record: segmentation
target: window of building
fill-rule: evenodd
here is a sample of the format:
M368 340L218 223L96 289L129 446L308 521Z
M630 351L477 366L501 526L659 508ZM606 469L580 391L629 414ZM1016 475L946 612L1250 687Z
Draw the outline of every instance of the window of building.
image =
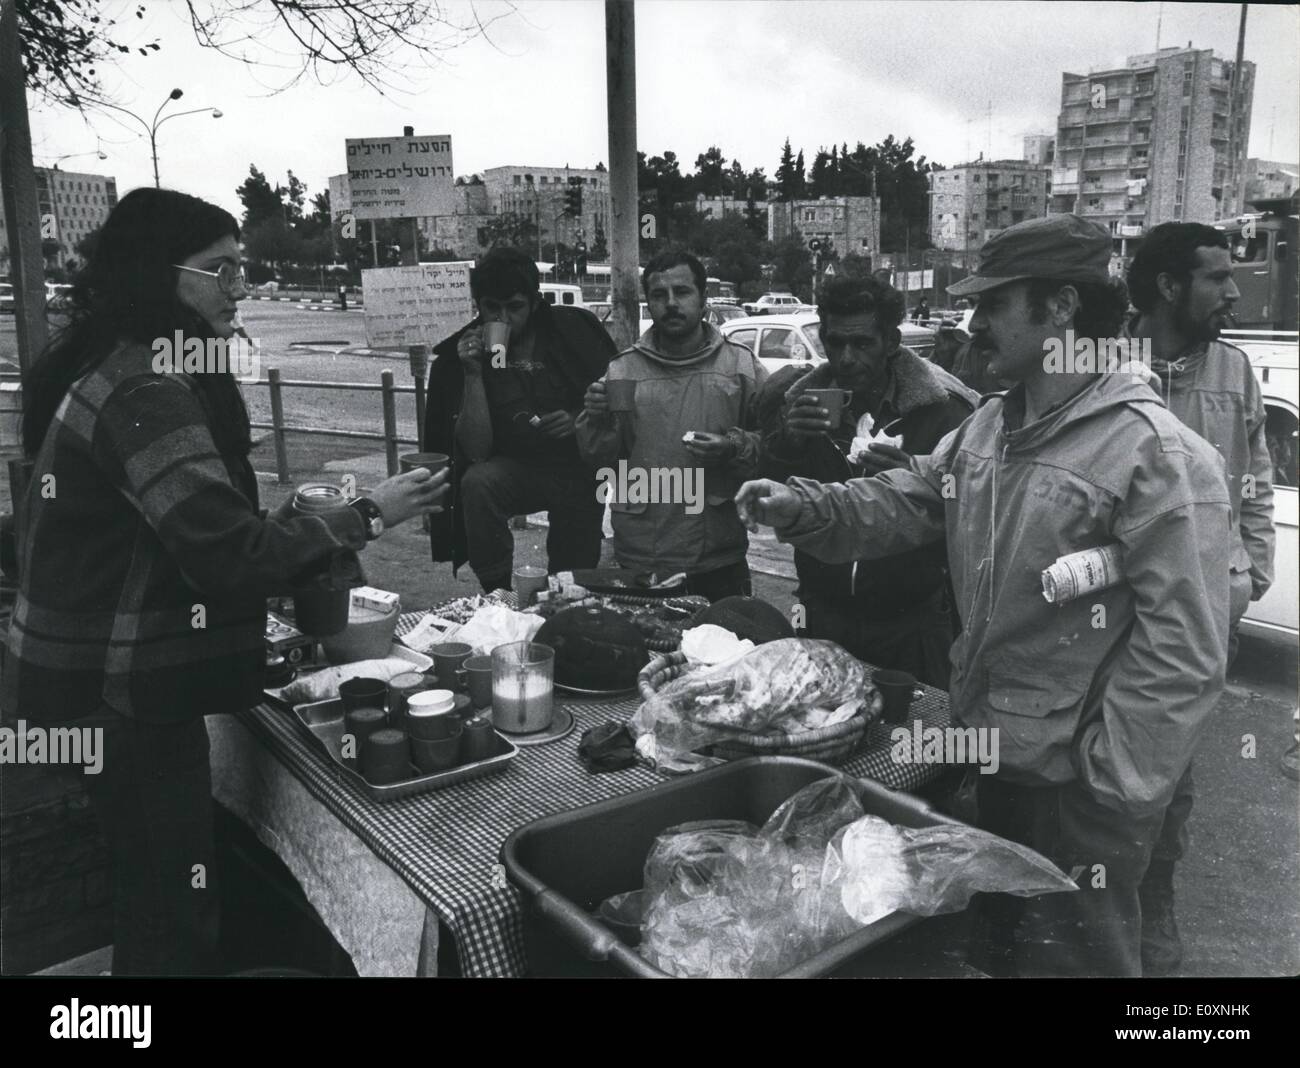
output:
M977 183L981 182L981 175L975 174L973 177L973 181Z
M522 180L521 176L517 174L513 176L513 184L518 185L522 184Z

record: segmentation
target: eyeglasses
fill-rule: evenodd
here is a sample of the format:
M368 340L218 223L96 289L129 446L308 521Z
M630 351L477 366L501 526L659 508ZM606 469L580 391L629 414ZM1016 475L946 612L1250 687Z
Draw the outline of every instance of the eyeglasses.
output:
M215 271L209 271L182 265L172 265L177 269L216 278L219 286L224 293L232 294L239 288L245 288L244 280L238 269L229 263L224 263Z

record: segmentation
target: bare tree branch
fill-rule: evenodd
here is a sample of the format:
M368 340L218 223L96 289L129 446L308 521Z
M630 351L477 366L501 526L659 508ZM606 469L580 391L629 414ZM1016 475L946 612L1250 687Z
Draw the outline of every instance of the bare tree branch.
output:
M254 68L282 66L288 58L296 69L273 93L293 86L309 74L321 83L351 73L380 93L406 90L391 79L418 60L427 65L478 36L486 38L495 22L516 15L514 3L500 0L501 11L485 18L475 3L413 2L409 0L184 0L197 43ZM107 0L16 0L27 88L50 101L83 109L106 100L97 67L140 53L146 57L161 48L157 40L134 42L123 23L102 14ZM147 6L134 1L129 11L143 27ZM279 51L275 40L287 34L290 52Z

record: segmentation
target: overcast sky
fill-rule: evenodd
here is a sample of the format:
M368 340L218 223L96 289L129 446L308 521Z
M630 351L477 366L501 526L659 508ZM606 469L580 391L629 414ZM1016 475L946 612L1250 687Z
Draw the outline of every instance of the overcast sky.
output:
M785 137L811 161L820 145L911 136L925 156L948 165L979 155L1019 158L1024 133L1055 131L1062 73L1123 65L1126 55L1155 50L1159 17L1161 46L1192 44L1234 57L1240 5L1077 2L897 2L640 0L636 7L639 146L652 155L673 149L689 173L697 155L715 143L726 155L773 176ZM158 139L162 183L208 198L239 214L234 190L254 163L276 182L291 168L314 194L345 169L344 137L398 136L408 124L420 134L451 134L457 175L506 164L591 166L608 158L605 106L603 3L587 0L477 4L481 15L505 14L487 34L429 66L418 62L390 78L396 89L383 96L348 76L324 87L308 77L292 90L271 91L286 79L288 42L249 24L255 55L269 64L252 68L197 45L180 0L146 0L146 20L135 21L129 3L116 4L137 43L159 40L163 50L101 70L115 101L148 118L174 86L186 95L170 108L217 106L225 117L185 116L164 125ZM1249 155L1294 162L1300 157L1299 6L1255 5L1249 11L1245 55L1258 69ZM63 153L94 152L99 137L110 159L64 159L61 167L114 175L120 192L153 182L147 137L129 122L98 112L88 124L79 114L29 98L36 163L47 164Z

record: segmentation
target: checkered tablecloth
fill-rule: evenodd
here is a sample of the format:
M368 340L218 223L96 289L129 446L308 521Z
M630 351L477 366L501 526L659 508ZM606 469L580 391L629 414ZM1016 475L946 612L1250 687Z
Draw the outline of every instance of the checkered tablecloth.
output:
M507 883L498 852L510 832L536 819L658 785L665 777L642 766L602 775L587 773L576 755L582 731L610 720L626 721L640 704L637 696L617 700L566 698L563 703L577 719L574 731L563 740L521 748L508 771L393 802L375 803L351 782L318 748L316 742L287 710L266 703L238 716L318 799L403 879L451 931L457 947L462 973L467 976L519 976L526 970L522 939L520 894ZM860 752L841 766L849 774L872 778L896 789L912 789L937 776L944 768L894 760L889 726L878 723L869 728ZM948 726L947 695L929 690L912 706L912 716L927 726ZM403 615L397 633L406 633L423 613Z

